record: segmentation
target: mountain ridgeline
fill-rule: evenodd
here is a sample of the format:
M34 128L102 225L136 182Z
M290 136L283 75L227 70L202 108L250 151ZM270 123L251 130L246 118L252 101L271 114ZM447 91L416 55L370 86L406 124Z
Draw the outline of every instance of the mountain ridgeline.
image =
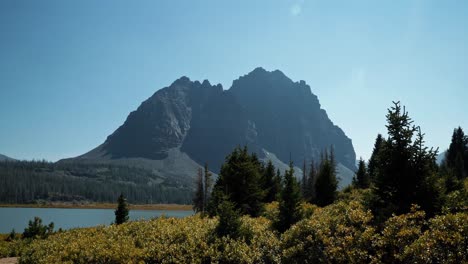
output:
M14 161L15 159L9 157L4 155L0 154L0 161Z
M261 68L257 68L250 73L235 80L230 90L223 90L222 85L211 85L209 81L192 81L186 77L181 77L169 86L159 90L129 115L124 124L108 137L104 143L88 153L71 160L86 162L105 162L131 164L149 168L167 177L175 177L186 183L195 177L197 167L207 163L212 171L217 173L226 156L237 146L246 145L262 159L272 159L278 163L288 164L291 159L297 165L313 160L319 161L321 152L333 146L338 163L351 171L355 171L355 153L351 141L338 126L334 125L320 105L318 99L304 81L294 82L278 70L270 72ZM351 181L352 174L341 178L347 183Z

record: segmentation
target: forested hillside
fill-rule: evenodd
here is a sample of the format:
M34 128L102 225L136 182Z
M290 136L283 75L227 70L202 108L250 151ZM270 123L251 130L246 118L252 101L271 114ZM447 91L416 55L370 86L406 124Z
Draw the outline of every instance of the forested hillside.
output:
M192 189L172 179L163 177L144 169L127 166L121 166L105 164L57 163L42 161L0 161L0 203L29 203L63 201L68 202L115 202L116 197L121 193L125 194L131 203L173 203L186 204L191 202Z

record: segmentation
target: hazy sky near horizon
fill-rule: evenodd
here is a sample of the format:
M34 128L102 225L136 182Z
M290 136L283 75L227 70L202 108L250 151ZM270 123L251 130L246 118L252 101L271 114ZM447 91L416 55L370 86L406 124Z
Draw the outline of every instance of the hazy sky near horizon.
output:
M99 145L124 122L128 114L156 91L184 75L193 80L207 79L228 89L234 80L259 66L269 70L279 69L294 81L305 80L334 123L342 128L352 140L358 157L369 158L377 133L385 133L386 109L395 101L401 101L426 135L427 145L447 149L454 126L461 126L468 130L468 1L405 0L395 1L326 1L312 0L218 1L183 1L179 0L139 1L104 0L100 1L2 0L0 6L0 153L19 159L45 159L53 161L82 154Z

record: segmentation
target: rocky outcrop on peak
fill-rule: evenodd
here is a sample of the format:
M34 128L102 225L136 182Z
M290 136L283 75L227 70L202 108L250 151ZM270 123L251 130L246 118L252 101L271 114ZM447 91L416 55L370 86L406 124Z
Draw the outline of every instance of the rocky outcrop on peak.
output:
M0 161L14 161L16 160L5 155L0 154Z
M294 82L278 70L271 72L257 67L254 71L234 81L232 87L229 91L236 97L250 119L255 125L258 132L257 141L260 146L276 154L280 160L287 161L291 158L295 164L302 164L304 160L319 159L321 152L325 149L333 147L337 160L349 168L355 168L355 155L352 142L338 126L334 125L319 103L317 96L312 93L310 87L304 81Z
M158 173L174 176L179 174L184 177L195 177L196 172L187 175L197 163L201 167L206 162L214 173L218 172L226 156L237 146L247 145L252 152L256 152L263 160L267 157L265 150L277 159L277 163L288 164L290 159L296 164L302 164L304 160L319 159L321 151L332 146L336 156L336 160L351 171L355 169L355 154L352 143L342 130L332 122L307 84L303 81L295 82L278 70L270 72L259 67L251 72L237 79L229 90L223 90L221 85L213 85L208 81L192 81L186 77L182 77L167 87L160 89L138 107L115 132L108 137L104 143L95 149L77 158L89 162L93 160L116 162L122 162L146 160L145 165L154 164Z

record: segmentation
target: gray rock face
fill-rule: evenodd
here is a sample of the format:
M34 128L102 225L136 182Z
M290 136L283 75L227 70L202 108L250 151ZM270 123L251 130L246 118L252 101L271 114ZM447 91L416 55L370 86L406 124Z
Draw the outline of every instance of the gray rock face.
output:
M224 92L221 85L212 85L208 82L191 81L186 77L182 77L169 86L158 91L148 99L135 111L130 114L124 124L120 127L98 148L80 157L82 159L94 159L98 156L112 159L141 158L153 160L165 160L170 150L177 149L188 155L193 160L202 166L206 161L214 172L218 172L226 156L237 146L248 145L250 150L262 156L265 148L286 164L290 158L297 164L302 164L303 160L318 159L321 151L326 148L334 147L337 161L354 171L355 153L351 141L340 128L334 125L320 106L319 101L304 81L294 82L279 71L268 72L259 67L250 73L234 81L232 88Z
M9 157L4 155L0 154L0 161L15 161L15 159Z
M108 137L102 147L107 154L110 154L111 158L134 158L139 157L158 160L166 158L169 149L177 147L181 145L190 127L191 114L191 109L188 104L188 92L200 83L192 83L187 77L182 77L174 82L170 87L164 88L158 91L152 96L141 104L139 108L130 114L124 124Z
M287 161L291 158L295 164L302 164L303 160L319 159L321 150L333 147L338 161L350 168L354 168L355 155L351 140L347 137L341 129L333 124L319 104L318 98L312 93L310 88L304 81L294 82L279 71L268 72L261 68L257 68L252 72L235 80L232 87L228 92L234 94L245 110L250 119L254 122L258 132L257 141L260 146L276 154L280 160Z

